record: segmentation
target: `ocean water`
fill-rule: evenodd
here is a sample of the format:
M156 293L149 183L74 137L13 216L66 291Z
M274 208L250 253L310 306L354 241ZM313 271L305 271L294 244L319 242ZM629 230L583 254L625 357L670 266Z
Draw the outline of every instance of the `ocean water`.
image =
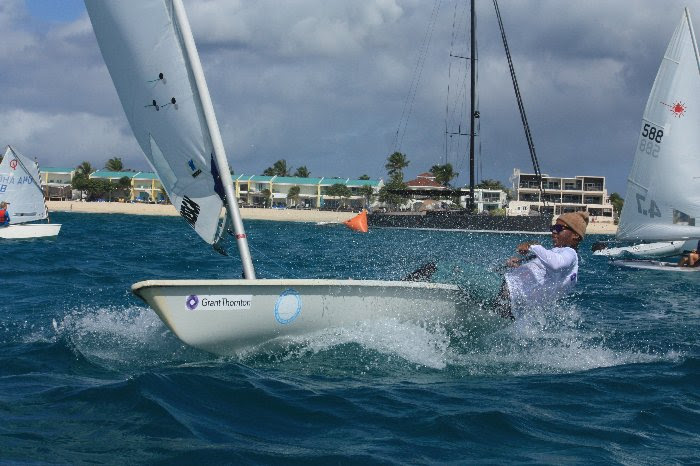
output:
M223 258L198 239L181 218L86 214L54 213L54 221L64 224L58 238L50 240L4 241L0 280L4 296L0 301L0 463L61 464L92 463L280 464L424 463L685 464L700 462L700 312L697 299L700 275L620 269L590 255L590 244L602 237L587 237L583 245L577 293L524 324L447 333L391 321L332 329L266 352L244 351L232 357L218 357L183 345L129 289L133 282L153 278L229 278L241 275L237 254ZM262 278L286 277L399 279L431 258L439 263L438 280L457 283L487 296L500 282L500 264L526 236L374 229L364 236L339 226L257 221L246 223L258 275Z

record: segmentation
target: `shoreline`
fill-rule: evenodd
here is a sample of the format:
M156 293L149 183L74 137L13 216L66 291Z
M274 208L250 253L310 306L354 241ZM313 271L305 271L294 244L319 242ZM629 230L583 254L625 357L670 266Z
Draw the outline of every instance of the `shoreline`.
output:
M45 201L50 212L65 212L119 214L168 216L180 216L173 205L138 203L100 202L54 201ZM357 212L344 212L309 210L283 209L239 208L243 220L260 220L302 222L320 222L341 223L355 216Z
M136 203L102 202L51 201L45 201L49 212L66 212L143 215L168 216L180 216L173 205ZM320 222L341 223L355 216L356 212L344 212L309 210L252 208L240 208L242 220L256 220L302 222L315 223ZM618 226L611 223L594 223L588 225L587 234L596 234L615 235Z

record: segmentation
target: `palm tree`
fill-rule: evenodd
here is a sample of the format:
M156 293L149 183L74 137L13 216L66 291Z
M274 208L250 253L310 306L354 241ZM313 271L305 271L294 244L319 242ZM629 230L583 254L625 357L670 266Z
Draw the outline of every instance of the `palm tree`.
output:
M405 154L398 152L394 152L388 157L388 161L385 167L387 169L388 175L392 178L399 177L403 179L402 169L408 166L410 162L406 158Z
M617 218L619 218L620 215L624 204L624 200L620 195L619 193L615 192L613 192L610 196L609 198L612 205Z
M370 180L370 176L366 174L361 175L358 179L361 180Z
M271 204L272 193L271 193L270 189L266 188L261 191L261 193L265 199L265 207L269 207Z
M121 160L121 158L115 157L114 158L110 158L105 165L105 169L115 172L123 171L123 164Z
M165 202L165 203L170 204L170 200L168 195L167 192L163 186L160 186L159 190L162 198Z
M407 185L400 179L392 179L378 191L378 200L383 203L388 205L392 209L396 208L396 207L405 203L407 198L395 192L400 191L404 191L407 189Z
M108 202L112 202L112 193L116 191L118 188L118 184L111 181L112 180L107 180L106 189L106 193L108 196Z
M296 170L293 176L298 177L307 178L310 176L310 172L308 170L306 166L301 166L296 169Z
M130 199L131 195L131 180L129 177L125 176L119 179L117 183L117 188L125 193L125 196L129 197Z
M430 172L434 175L437 182L443 185L449 186L452 179L456 178L459 174L454 171L452 165L448 163L444 165L435 165L431 167Z
M287 195L287 199L292 200L294 203L294 207L298 204L300 196L299 195L301 189L300 186L296 185L290 188L288 193Z
M476 187L480 189L494 189L501 190L505 191L506 189L502 183L500 181L491 179L485 179L487 180L482 180Z
M263 175L268 176L290 176L290 169L287 168L287 164L285 159L282 159L275 162L272 167L268 167L263 173Z
M344 184L340 183L336 183L327 188L326 194L330 196L339 197L341 202L338 208L342 205L344 208L346 205L346 200L352 196L352 193L349 187Z
M76 170L77 174L81 174L87 177L94 171L90 163L84 160L81 164L76 167Z
M371 201L374 196L374 192L373 188L369 185L364 185L358 189L359 194L360 194L364 197L365 201L365 208L369 208Z
M84 191L88 189L88 184L89 176L93 171L91 164L87 161L83 161L81 164L76 167L76 173L71 181L72 188L80 191L81 193L80 200L82 201L84 197Z

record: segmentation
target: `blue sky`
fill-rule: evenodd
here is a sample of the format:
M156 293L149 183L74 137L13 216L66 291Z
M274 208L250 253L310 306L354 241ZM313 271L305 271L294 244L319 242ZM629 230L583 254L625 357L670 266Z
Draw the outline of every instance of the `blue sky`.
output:
M258 174L281 158L291 167L306 166L313 176L386 177L386 157L397 148L411 161L404 174L407 180L437 164L450 162L459 173L458 186L469 182L465 147L446 151L446 108L455 109L456 99L447 105L447 89L457 87L448 77L453 17L465 13L465 3L446 0L288 0L184 0L202 61L229 160L236 173ZM500 7L542 171L553 176L606 175L609 189L623 194L640 128L642 112L663 53L685 5L681 0L648 0L565 2L558 0L509 0ZM121 157L128 168L150 169L133 137L99 51L81 0L3 0L0 4L0 27L3 32L0 63L0 144L12 144L45 166L72 167L87 159L100 168L110 157ZM478 0L480 130L477 179L497 179L507 184L514 167L530 173L531 166L491 1ZM413 87L419 55L433 12L437 12L418 87ZM395 136L405 123L405 133L397 146ZM401 119L405 107L411 110L409 119Z
M82 0L26 0L26 4L27 10L31 16L44 21L62 22L73 21L75 20L86 11Z

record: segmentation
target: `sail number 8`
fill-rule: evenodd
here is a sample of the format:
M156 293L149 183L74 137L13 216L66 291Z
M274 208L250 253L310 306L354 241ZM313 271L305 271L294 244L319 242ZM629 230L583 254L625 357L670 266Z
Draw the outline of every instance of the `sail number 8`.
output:
M661 213L657 205L654 200L650 200L648 209L646 209L645 200L645 196L641 195L642 194L636 193L636 199L638 208L638 212L646 216L647 214L650 218L661 217Z
M642 132L642 137L646 138L660 144L664 134L663 129L659 129L653 126L648 123L645 123Z
M639 146L639 151L653 157L657 158L660 151L660 144L664 134L663 130L646 123L643 128Z

